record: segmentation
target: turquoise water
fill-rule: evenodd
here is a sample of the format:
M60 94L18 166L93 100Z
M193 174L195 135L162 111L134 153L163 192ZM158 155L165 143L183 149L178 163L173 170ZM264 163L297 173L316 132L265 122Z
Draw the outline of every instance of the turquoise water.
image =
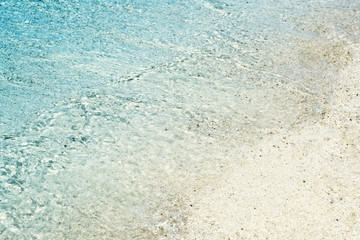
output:
M220 167L239 158L236 151L258 137L258 129L287 129L295 122L310 115L321 113L322 104L317 100L329 94L322 88L324 81L331 85L331 70L311 69L300 62L299 39L310 41L319 38L311 29L311 16L326 12L352 11L359 5L359 1L224 1L220 0L158 1L98 1L92 0L74 1L62 0L24 1L8 0L0 3L0 193L1 200L0 236L5 239L127 239L168 237L177 239L186 220L182 192L195 179L221 175ZM341 40L349 40L339 27Z

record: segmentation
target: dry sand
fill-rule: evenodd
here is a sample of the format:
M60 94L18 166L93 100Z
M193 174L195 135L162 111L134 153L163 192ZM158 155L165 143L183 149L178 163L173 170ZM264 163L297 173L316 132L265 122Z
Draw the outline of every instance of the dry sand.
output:
M197 174L188 172L174 171L163 177L172 195L160 210L157 217L159 224L147 232L149 238L162 239L360 239L360 46L359 42L360 24L359 12L353 11L344 12L334 11L323 15L306 16L305 21L299 19L299 28L308 30L310 34L294 43L294 48L288 51L294 54L291 59L305 67L318 79L308 78L300 73L292 73L299 81L280 84L264 83L268 88L246 91L256 102L249 107L258 107L260 114L249 117L250 123L232 120L226 133L235 132L234 125L243 129L249 128L247 134L242 133L241 138L231 139L232 135L223 136L223 140L229 148L221 149L222 144L215 144L208 149L214 154L219 153L208 163L213 167L205 168L203 160L198 167L205 169ZM275 68L272 74L275 78L281 74ZM274 121L266 126L264 119ZM221 151L225 157L221 160ZM263 120L258 117L265 116Z
M339 72L340 80L336 88L334 101L323 111L321 115L310 122L296 125L290 132L266 135L258 145L249 147L248 151L244 151L243 164L231 166L227 173L221 181L207 186L200 191L194 201L192 209L187 222L187 232L183 239L343 239L357 239L360 235L360 84L360 70L359 57L355 55L353 62ZM360 46L352 46L353 54L360 53Z
M338 65L335 72L337 83L327 87L331 94L326 106L308 119L297 123L290 129L269 134L264 132L260 133L262 140L241 150L240 162L225 169L222 179L218 181L208 182L206 187L196 190L197 194L190 197L190 206L184 232L180 238L187 239L360 239L360 44L348 42L339 47L326 48L324 44L312 44L313 57L329 58L331 66Z

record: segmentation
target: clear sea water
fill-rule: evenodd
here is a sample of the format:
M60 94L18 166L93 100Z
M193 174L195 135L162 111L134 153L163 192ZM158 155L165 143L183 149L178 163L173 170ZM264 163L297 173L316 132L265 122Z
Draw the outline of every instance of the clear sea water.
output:
M328 23L333 13L352 11L359 6L359 1L215 0L160 0L156 1L104 0L3 0L0 5L0 239L126 239L179 238L186 223L186 190L220 176L222 167L230 162L241 161L239 153L267 131L286 131L293 124L315 114L321 114L323 106L321 100L329 95L323 85L331 85L332 78L331 69L322 69L323 64L302 57L301 43L316 41L320 33L312 30L312 21ZM334 25L330 30L340 41L350 41L346 32L341 32L341 26ZM318 67L309 67L313 63Z

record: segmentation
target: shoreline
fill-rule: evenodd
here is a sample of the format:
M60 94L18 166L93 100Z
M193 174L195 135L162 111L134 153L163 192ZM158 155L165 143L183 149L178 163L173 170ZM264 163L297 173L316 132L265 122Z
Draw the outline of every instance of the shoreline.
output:
M317 3L302 1L254 2L222 1L159 2L155 4L129 3L116 1L103 4L87 1L74 5L69 1L62 5L42 2L18 5L15 0L1 5L1 12L19 24L8 24L9 32L22 32L21 36L3 34L6 60L3 70L5 118L1 147L2 195L5 200L0 215L0 236L6 239L246 239L288 239L354 238L360 234L360 165L360 114L359 109L360 11L357 3L322 1ZM35 113L34 118L22 111L22 106ZM22 121L24 125L19 132L6 123L20 126ZM59 37L58 42L48 42L55 35ZM14 109L24 114L20 120ZM69 18L75 11L77 18ZM50 26L46 20L54 20ZM45 104L36 104L39 99ZM89 9L93 14L89 19Z

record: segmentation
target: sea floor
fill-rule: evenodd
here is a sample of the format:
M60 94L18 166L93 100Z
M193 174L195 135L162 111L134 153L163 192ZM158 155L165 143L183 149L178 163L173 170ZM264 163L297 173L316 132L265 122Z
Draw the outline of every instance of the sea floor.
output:
M102 3L95 1L71 2L29 1L21 2L13 0L0 4L3 30L0 34L2 50L0 64L0 238L5 239L356 239L360 233L360 2L356 1L219 1L160 1L153 5L147 2L113 1Z

